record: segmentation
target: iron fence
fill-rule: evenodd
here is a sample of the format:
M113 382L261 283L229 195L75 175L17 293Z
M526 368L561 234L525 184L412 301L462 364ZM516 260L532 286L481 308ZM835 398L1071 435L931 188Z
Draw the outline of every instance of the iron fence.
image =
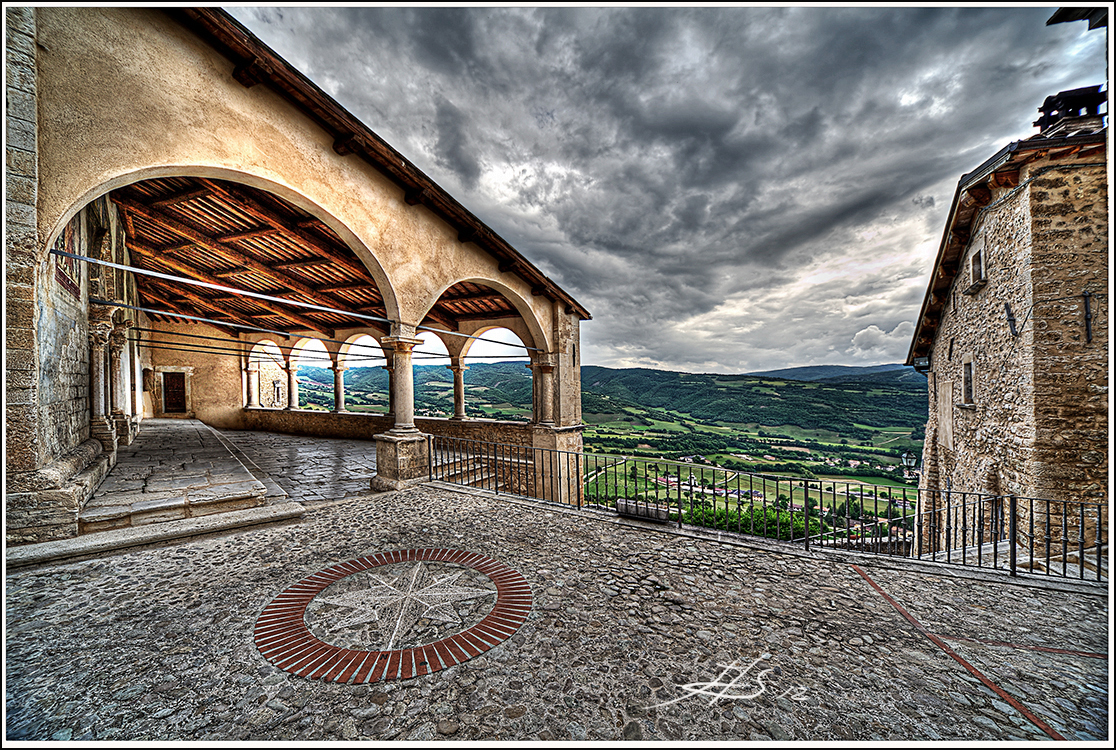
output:
M583 453L430 435L430 478L574 507L613 511L623 516L682 528L688 526L800 545L906 557L1040 575L1102 579L1107 577L1107 505L940 490L922 490L899 479L880 484L830 477L796 477L734 471L700 462Z

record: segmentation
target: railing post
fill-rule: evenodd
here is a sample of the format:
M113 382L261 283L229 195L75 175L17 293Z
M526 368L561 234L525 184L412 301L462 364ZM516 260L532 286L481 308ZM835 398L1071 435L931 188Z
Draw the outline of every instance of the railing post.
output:
M1017 522L1016 513L1017 499L1015 495L1009 495L1009 564L1011 576L1017 577L1016 564Z
M803 497L804 520L804 537L805 535L804 549L808 552L810 539L809 524L809 480L805 479L803 483L804 499ZM793 506L793 498L792 500L792 508Z

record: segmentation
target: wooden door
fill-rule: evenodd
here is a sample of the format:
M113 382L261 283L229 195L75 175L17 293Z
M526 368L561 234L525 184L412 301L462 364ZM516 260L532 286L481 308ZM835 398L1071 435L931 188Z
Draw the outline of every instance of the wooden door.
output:
M163 389L164 413L186 413L185 373L179 372L164 372L163 377Z

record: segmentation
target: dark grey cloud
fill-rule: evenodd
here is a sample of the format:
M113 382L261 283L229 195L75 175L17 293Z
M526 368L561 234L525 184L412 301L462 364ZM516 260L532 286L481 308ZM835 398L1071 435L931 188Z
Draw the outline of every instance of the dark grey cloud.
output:
M1045 27L1053 8L409 8L234 8L231 12L435 179L590 309L595 319L581 328L586 362L688 369L739 370L905 356L903 321L914 321L957 179L1008 142L1031 134L1037 106L1052 92L1104 81L1104 35L1082 23Z

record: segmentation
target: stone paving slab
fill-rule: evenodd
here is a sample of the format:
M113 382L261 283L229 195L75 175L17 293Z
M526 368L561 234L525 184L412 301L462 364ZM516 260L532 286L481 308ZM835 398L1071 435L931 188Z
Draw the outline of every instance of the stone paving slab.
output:
M83 533L161 522L264 504L268 489L249 472L221 441L211 428L196 420L164 419L148 419L143 422L134 443L119 450L117 463L82 510L80 517Z
M246 458L245 464L251 470L264 473L293 500L313 503L366 494L370 488L370 481L376 470L374 441L307 437L257 431L221 430L217 433Z
M312 505L299 526L268 528L84 561L7 573L7 740L420 740L927 741L1045 740L1050 737L1012 702L1069 739L1105 740L1107 725L1107 596L979 581L880 565L719 543L544 505L427 486ZM268 603L299 580L336 563L384 551L431 547L467 550L492 557L522 574L535 603L524 625L509 639L464 664L411 680L367 685L327 683L293 676L264 660L252 641L256 621ZM950 648L1011 698L994 691L927 636L935 632L956 638L1016 641L1012 646L949 640ZM732 664L740 666L731 700L695 694ZM920 624L915 626L870 584L865 574Z

